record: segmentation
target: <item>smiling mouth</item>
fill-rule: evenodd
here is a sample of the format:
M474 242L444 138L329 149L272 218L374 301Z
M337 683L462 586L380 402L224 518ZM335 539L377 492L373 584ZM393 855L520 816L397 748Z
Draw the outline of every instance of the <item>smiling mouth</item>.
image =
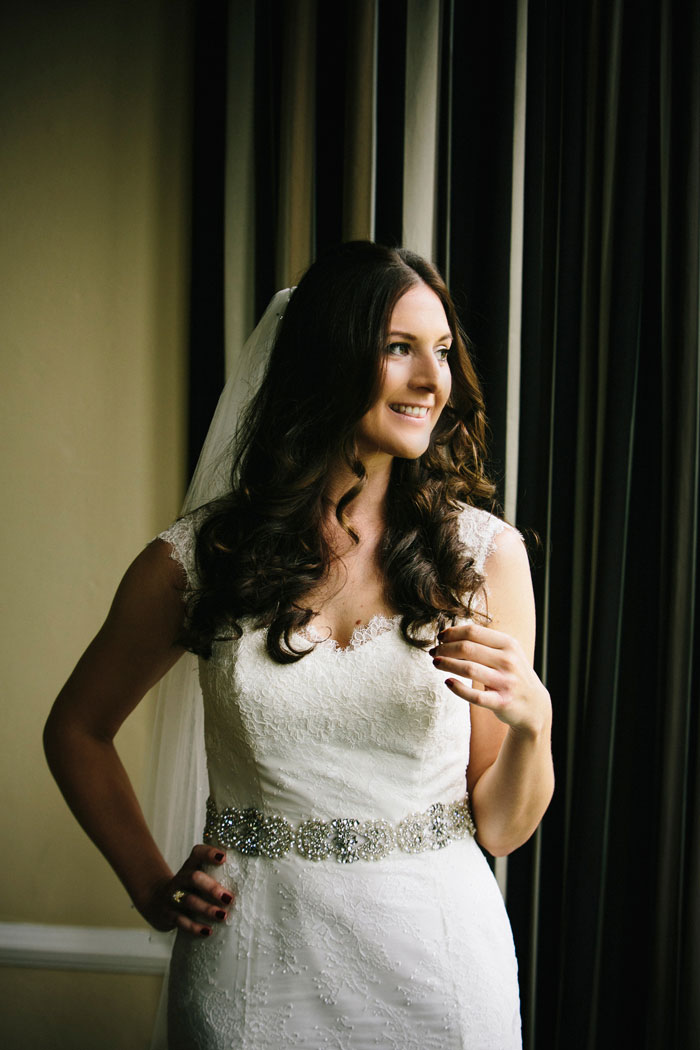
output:
M397 404L392 404L388 407L395 413L421 419L426 417L429 410L427 406L417 406Z

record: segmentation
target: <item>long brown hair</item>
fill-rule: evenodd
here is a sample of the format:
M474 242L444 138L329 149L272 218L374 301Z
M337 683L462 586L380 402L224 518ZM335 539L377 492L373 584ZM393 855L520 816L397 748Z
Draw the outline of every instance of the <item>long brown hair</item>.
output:
M210 656L214 639L240 636L244 617L267 631L267 650L273 659L282 663L298 660L310 649L296 650L292 636L317 614L302 599L326 576L333 556L322 527L328 509L326 487L332 470L340 462L348 466L357 480L336 505L336 515L343 528L357 541L346 518L347 507L364 485L365 471L355 446L355 428L377 397L385 359L386 338L394 305L409 288L423 281L442 301L454 340L448 358L452 379L451 395L432 434L428 450L417 460L394 460L387 500L387 526L380 553L389 601L401 615L401 630L409 643L421 645L421 628L434 623L440 626L468 613L472 599L483 582L459 541L458 516L465 502L490 507L495 489L484 472L485 418L481 391L448 290L436 267L412 252L361 241L344 244L315 262L302 278L287 307L262 385L241 422L232 461L230 493L209 507L199 527L196 550L200 586L190 604L184 644L204 657Z

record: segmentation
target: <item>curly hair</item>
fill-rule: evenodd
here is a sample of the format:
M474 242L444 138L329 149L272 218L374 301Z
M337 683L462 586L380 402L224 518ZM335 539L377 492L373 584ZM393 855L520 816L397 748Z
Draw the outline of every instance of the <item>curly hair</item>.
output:
M355 442L356 425L376 400L383 373L386 339L393 307L408 289L423 281L441 300L454 339L448 354L452 383L450 397L433 431L428 449L416 460L394 459L387 497L387 524L379 555L389 601L401 616L401 633L410 644L422 646L421 629L432 623L441 627L468 613L483 580L459 540L459 514L465 503L491 507L495 490L484 468L486 425L482 394L447 287L434 266L410 251L359 241L344 244L311 265L290 298L261 387L241 420L231 465L230 492L207 507L197 531L196 557L200 586L192 597L183 642L190 650L208 659L214 640L242 636L242 620L249 617L256 628L266 628L266 647L271 658L280 663L298 661L311 650L294 648L293 638L317 613L304 598L327 576L334 555L322 529L329 507L327 488L331 472L341 462L357 479L337 503L335 515L346 533L358 542L347 516L348 508L367 478Z

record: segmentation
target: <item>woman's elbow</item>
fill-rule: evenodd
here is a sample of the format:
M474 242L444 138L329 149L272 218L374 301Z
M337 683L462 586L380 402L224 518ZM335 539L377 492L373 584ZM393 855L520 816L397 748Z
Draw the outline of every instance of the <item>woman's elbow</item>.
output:
M477 833L477 842L491 857L498 858L506 857L528 841L532 833L525 835L506 837L501 838L497 837L490 838Z
M44 726L42 736L43 750L50 769L54 771L68 748L71 736L70 725L54 703Z
M492 856L496 858L508 856L527 842L534 835L542 820L551 800L553 792L553 777L535 812L523 813L516 818L509 821L499 822L491 822L485 821L482 826L477 822L477 840L480 846Z
M72 755L80 755L93 743L103 744L111 740L111 734L100 732L92 725L88 726L67 706L61 703L60 698L54 703L44 726L42 737L44 751L49 767L54 773L61 764Z
M515 829L498 834L481 836L477 831L477 841L482 848L494 858L502 858L511 854L530 840L539 825L539 820L535 826L527 829Z

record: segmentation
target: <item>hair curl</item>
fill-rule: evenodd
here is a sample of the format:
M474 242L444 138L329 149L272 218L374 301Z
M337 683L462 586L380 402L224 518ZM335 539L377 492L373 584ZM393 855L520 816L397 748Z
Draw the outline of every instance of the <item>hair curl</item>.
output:
M196 558L201 587L193 595L183 642L192 651L209 658L215 639L241 636L244 617L266 630L267 653L278 663L294 662L310 651L296 649L291 638L317 614L304 599L327 575L333 556L322 526L328 511L326 488L331 471L340 462L346 464L357 479L335 507L340 526L357 542L345 512L362 488L366 475L355 444L355 427L377 398L385 360L386 337L394 305L409 288L423 281L441 300L454 339L448 357L452 380L451 394L434 430L427 451L417 460L394 459L387 501L387 525L380 552L389 603L400 613L402 635L412 645L424 645L420 629L435 622L441 627L468 613L483 580L459 540L459 513L465 503L491 507L495 490L484 469L486 426L482 394L447 287L434 266L414 253L363 241L346 243L311 265L291 297L262 384L245 414L236 437L229 494L207 507L197 533Z

